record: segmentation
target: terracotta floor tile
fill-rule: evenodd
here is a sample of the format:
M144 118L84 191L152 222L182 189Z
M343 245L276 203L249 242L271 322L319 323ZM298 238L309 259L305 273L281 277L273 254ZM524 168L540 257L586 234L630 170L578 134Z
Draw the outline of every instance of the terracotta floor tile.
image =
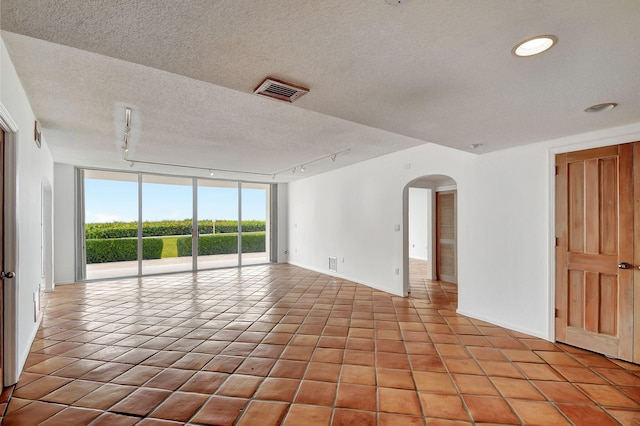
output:
M622 386L629 386L640 387L640 377L627 371L622 370L618 369L608 368L593 368L593 372L594 371L605 378L611 383L615 385Z
M287 401L292 401L300 383L300 381L295 379L267 378L263 382L254 396L254 398L264 400Z
M92 382L88 381L76 380L65 385L49 394L42 397L41 401L51 402L70 405L71 404L102 386L100 383Z
M618 420L621 424L626 425L635 425L640 424L640 410L634 410L613 408L609 408L605 410L612 416Z
M640 405L613 387L609 385L585 384L577 384L576 386L584 392L597 403L604 406L615 407L619 407L640 408Z
M425 416L444 419L463 420L469 420L469 416L459 395L447 395L425 392L419 392L421 402L423 410Z
M321 381L332 382L337 382L340 375L342 364L328 363L310 362L304 376L305 380Z
M86 380L101 382L108 382L119 376L134 367L130 364L124 364L112 362L107 362L93 370L88 372L81 377L81 379Z
M278 358L283 351L284 351L285 347L284 345L277 345L264 343L258 345L251 354L252 357L269 358Z
M258 424L265 426L279 426L281 423L286 413L288 407L288 403L260 401L252 401L249 405L240 419L236 424L238 426L252 426Z
M343 363L352 365L373 366L375 365L375 355L372 351L352 350L346 350L344 354Z
M520 424L520 422L514 414L505 400L497 397L479 396L464 396L463 398L470 412L473 419L477 422L509 424Z
M213 394L228 377L228 374L215 372L201 371L196 373L185 382L179 389L180 391L207 394Z
M295 400L296 403L307 404L331 406L335 400L336 392L336 384L334 383L308 381L305 380L301 382Z
M379 368L377 370L377 382L378 386L382 387L414 390L415 386L413 376L411 372L406 370L398 370Z
M138 386L142 385L150 379L155 376L164 370L158 367L144 366L135 366L133 367L111 381L112 383L119 384Z
M563 416L551 403L534 401L514 400L510 400L509 403L515 411L524 424L531 425L566 425L570 425Z
M582 405L561 403L556 406L573 422L575 426L587 426L591 425L606 426L617 426L619 423L614 420L610 415L600 408L593 405Z
M478 347L468 346L467 348L472 355L478 360L487 360L502 361L506 361L507 359L503 352L498 349L489 347Z
M340 383L338 387L337 396L335 406L338 407L364 410L375 411L377 406L377 395L375 386L357 385L354 384Z
M296 404L292 404L283 424L285 426L315 425L320 426L327 426L330 424L332 412L331 408L327 407Z
M376 385L376 369L372 367L356 365L343 365L340 377L340 382L343 383L357 384L368 385Z
M544 363L544 360L534 353L535 352L519 349L501 349L501 352L510 360L514 362L539 363Z
M194 373L193 371L176 369L174 368L169 368L162 371L143 385L146 387L170 390L176 390L188 380Z
M394 413L416 415L421 415L422 413L419 400L416 391L410 390L397 389L378 387L378 407L379 411Z
M409 426L424 426L425 422L422 417L397 414L383 413L378 413L378 426L394 426L398 425Z
M0 398L0 410L7 410L5 424L46 421L51 424L67 424L116 425L166 426L186 423L208 425L256 424L411 425L445 426L495 423L554 424L634 424L640 415L640 366L561 344L557 344L456 314L457 286L424 280L414 267L425 263L410 261L411 298L401 298L344 280L284 264L117 280L117 286L92 283L63 286L46 295L45 312L14 395L8 402ZM46 418L24 415L36 409L48 413Z
M263 380L263 378L259 377L244 375L231 375L222 385L218 390L216 394L226 396L246 398L250 398Z
M531 385L529 381L521 379L516 379L500 377L492 377L491 379L494 384L503 397L513 399L544 400L545 398L538 390ZM554 384L557 382L548 382Z
M486 376L453 374L452 377L460 393L470 395L493 395L498 396L498 393L492 382Z
M198 424L211 425L228 426L233 425L236 420L247 404L249 400L238 398L233 398L217 396L212 396L205 404L199 412L195 415L191 421Z
M477 363L477 362L472 359L457 359L449 358L444 360L444 363L447 369L450 373L467 374L484 375L484 373Z
M217 355L211 362L206 365L203 369L209 371L213 371L227 373L233 373L240 364L244 361L244 357L235 357L223 355Z
M141 418L129 416L116 414L105 412L94 421L91 426L131 426L139 422Z
M552 367L568 380L574 383L606 384L610 384L608 382L588 368L580 366L575 366L555 365Z
M13 396L26 399L36 400L52 392L66 384L72 381L69 379L52 376L45 376L15 390Z
M477 362L487 375L497 377L519 378L523 378L523 375L516 369L512 363L508 362L497 361L489 360L478 360Z
M267 375L275 363L275 359L263 358L253 358L249 357L239 366L235 373L239 374L243 374L263 377Z
M129 386L110 384L105 384L76 401L72 404L77 406L105 410L109 408L137 389L135 387Z
M398 369L402 369L409 370L410 366L408 356L405 354L382 352L378 352L376 355L376 366L379 368Z
M83 408L71 407L67 407L48 419L39 424L41 425L48 426L58 426L81 425L89 424L93 420L101 415L102 411Z
M74 358L66 357L56 356L34 365L26 370L31 373L45 374L49 374L53 372L69 365L78 361Z
M531 382L550 400L556 402L571 402L583 404L592 404L593 402L572 384L565 382L557 382L533 381Z
M535 354L542 358L546 362L551 365L581 366L572 356L565 353L561 352L539 351L535 351Z
M193 415L205 402L208 398L208 395L194 393L174 392L155 410L152 412L151 417L182 422L185 422L190 419Z
M352 426L356 425L361 426L376 426L376 415L372 412L335 408L333 416L332 426Z
M302 378L304 374L307 367L307 363L298 361L284 360L278 360L268 375L272 377L289 378L298 379Z
M141 388L136 390L118 403L111 407L110 411L117 413L127 414L139 416L145 416L148 414L172 393L166 390L146 388Z
M526 363L516 362L515 365L520 371L522 371L526 378L533 380L560 381L565 381L564 377L551 367L549 365L543 364Z
M464 346L460 345L442 344L436 344L436 349L442 357L449 358L469 358L470 354L469 353Z
M3 420L2 424L5 426L28 426L37 425L61 411L66 407L64 405L54 404L39 401L35 401L7 415Z
M173 368L196 371L202 369L206 365L212 360L214 356L209 354L193 353L188 353L171 365L172 369Z

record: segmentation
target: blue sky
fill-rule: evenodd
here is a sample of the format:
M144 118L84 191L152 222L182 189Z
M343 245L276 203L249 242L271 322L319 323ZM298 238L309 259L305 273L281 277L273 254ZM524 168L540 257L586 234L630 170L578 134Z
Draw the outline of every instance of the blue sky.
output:
M116 181L97 179L85 179L85 223L124 221L136 221L138 215L137 182ZM188 186L161 184L143 183L143 221L170 220L180 220L192 217L192 188ZM199 187L198 192L198 215L200 219L237 220L238 200L238 188ZM243 220L266 220L266 190L242 188L243 201L242 212Z

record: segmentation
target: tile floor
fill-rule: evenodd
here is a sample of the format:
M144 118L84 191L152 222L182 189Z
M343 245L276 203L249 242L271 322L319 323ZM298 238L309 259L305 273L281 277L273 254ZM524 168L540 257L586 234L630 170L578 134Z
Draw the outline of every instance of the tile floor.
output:
M7 407L3 425L170 425L174 424L215 425L447 425L484 424L593 425L640 424L640 366L617 361L560 344L554 344L455 314L456 286L420 279L419 267L412 267L412 298L402 298L289 265L270 265L253 267L61 286L46 296L46 311L23 373L9 401L10 391L4 391L0 400Z

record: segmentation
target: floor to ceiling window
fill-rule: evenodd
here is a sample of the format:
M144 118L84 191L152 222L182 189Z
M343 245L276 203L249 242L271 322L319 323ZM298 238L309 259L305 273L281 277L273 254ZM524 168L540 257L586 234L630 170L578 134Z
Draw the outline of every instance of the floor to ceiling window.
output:
M138 274L138 212L139 208L138 193L138 175L133 173L125 173L91 170L84 170L83 186L84 190L84 240L82 241L84 249L84 261L86 268L84 279L98 279L119 276L129 276Z
M80 172L80 205L84 207L80 214L79 235L84 235L80 242L80 251L78 279L99 279L269 263L270 259L270 238L272 230L270 224L270 184L252 183L140 173L115 172L84 169Z
M235 266L239 265L237 224L239 203L238 182L198 179L198 202L197 214L198 222L198 256L197 263L199 269L206 269Z
M191 238L193 229L193 179L161 175L143 174L142 179L142 260L142 274L152 274L169 272L188 271L193 269L191 252L179 252L178 243Z
M241 187L242 205L241 209L242 225L242 264L245 265L265 263L269 261L269 255L268 251L269 247L266 223L269 223L269 189L270 185L265 184L247 183L242 183Z

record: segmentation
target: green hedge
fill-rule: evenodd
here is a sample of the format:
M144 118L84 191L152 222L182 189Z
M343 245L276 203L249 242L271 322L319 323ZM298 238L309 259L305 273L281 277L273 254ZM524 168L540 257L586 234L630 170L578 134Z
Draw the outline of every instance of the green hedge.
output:
M138 222L132 222L92 223L85 225L85 238L90 239L124 238L137 236L138 228ZM192 219L186 219L181 221L165 221L143 222L142 226L143 230L143 237L181 235L190 235L192 231ZM208 234L217 233L238 233L237 221L225 220L211 221L213 220L200 220L198 226L200 234ZM265 221L242 221L242 227L244 232L252 232L265 231Z
M238 221L228 220L217 220L215 223L215 233L238 233ZM242 221L242 229L243 233L254 232L263 232L266 230L264 221L250 220Z
M204 255L229 254L237 253L238 243L238 237L237 233L220 233L222 234L204 235L199 237L198 255ZM248 233L242 232L242 249L243 253L261 252L266 252L266 232L254 232ZM183 237L177 239L177 244L178 256L192 256L192 237Z
M137 260L137 238L113 238L109 239L86 239L86 264ZM143 241L143 259L160 259L163 251L163 240L160 238L145 238Z

